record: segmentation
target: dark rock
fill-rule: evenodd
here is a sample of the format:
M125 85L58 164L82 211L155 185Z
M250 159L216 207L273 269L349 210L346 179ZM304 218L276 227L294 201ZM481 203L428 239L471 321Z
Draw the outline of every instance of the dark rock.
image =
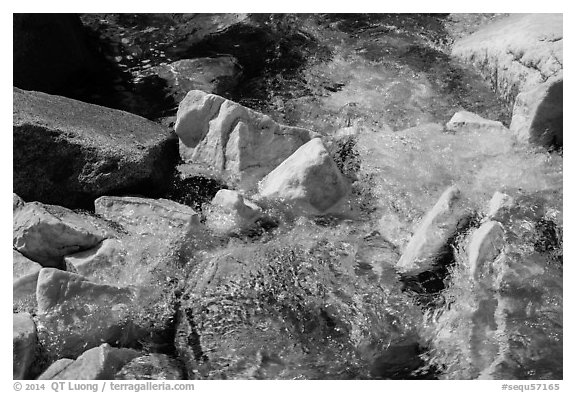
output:
M171 132L157 124L132 114L85 103L63 97L25 91L14 88L13 134L14 149L13 164L14 191L26 200L35 200L67 206L91 208L93 199L101 195L119 192L139 191L143 194L159 194L169 182L177 157L177 140Z
M13 14L13 82L15 86L23 89L41 91L53 94L57 94L69 89L73 85L80 85L101 71L103 61L97 53L91 46L78 16L74 14Z

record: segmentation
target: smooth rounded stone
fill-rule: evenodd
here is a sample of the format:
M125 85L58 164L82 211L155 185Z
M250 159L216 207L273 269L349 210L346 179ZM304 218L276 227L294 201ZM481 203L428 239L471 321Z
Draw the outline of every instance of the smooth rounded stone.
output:
M206 209L206 225L211 229L217 232L227 233L236 230L248 228L254 225L258 219L264 216L261 208L253 202L245 198L237 191L222 189L217 192L210 205Z
M167 85L166 89L170 92L175 102L180 102L190 90L199 90L209 93L217 94L221 95L233 89L238 83L242 75L242 70L234 57L226 55L216 57L211 57L188 59L183 59L172 63L157 66L144 73L145 76L154 75L165 80Z
M321 139L315 138L301 147L258 183L258 197L263 199L280 201L294 207L299 212L315 214L322 214L342 201L349 191L349 185L330 156Z
M94 248L64 257L64 261L74 267L76 273L86 277L91 278L103 269L112 266L112 265L121 263L123 248L122 242L115 239L105 239Z
M467 250L469 267L471 276L477 279L481 273L487 269L501 253L505 245L505 233L501 224L495 221L488 221L483 224L477 229L473 233Z
M459 188L455 184L444 191L437 202L427 214L423 218L403 252L401 257L397 264L397 268L401 273L415 274L433 269L438 260L448 245L448 241L454 236L459 228L468 216L467 212L459 206L460 192Z
M512 119L510 126L511 130L520 141L533 143L544 146L563 146L563 77L557 77L546 82L530 90L519 93L515 101Z
M239 104L216 95L208 94L198 90L194 90L189 92L179 106L175 128L176 133L180 139L180 155L184 162L191 165L198 171L214 172L228 182L235 183L242 189L249 189L255 186L258 181L272 170L301 146L318 134L305 129L281 125L272 120L269 116L256 112Z
M90 349L81 354L77 359L71 362L68 361L59 363L57 362L50 366L39 379L66 380L112 380L117 372L127 363L142 354L138 351L125 348L115 348L106 343L94 348Z
M486 219L490 220L494 220L498 221L502 219L503 214L510 210L515 204L514 198L506 194L496 191L493 196L489 202L486 213Z
M200 221L199 216L191 207L166 199L154 199L135 197L121 197L105 196L97 199L94 203L96 213L104 217L109 220L117 222L130 232L133 232L141 234L146 233L156 234L166 230L189 230L191 227L199 225Z
M26 313L13 314L13 379L22 379L26 378L30 366L34 360L36 352L37 334L35 324L30 314Z
M13 190L24 199L72 207L90 208L93 200L97 197L115 192L137 192L153 196L162 192L169 184L178 156L176 139L170 130L143 118L126 112L85 103L68 98L14 88L13 95L13 142L18 148L13 151Z
M39 380L44 380L59 379L55 377L70 365L75 360L66 358L61 358L63 359L59 359L50 365L40 376L35 379Z
M97 222L98 220L87 215L81 215L63 207L46 205L36 202L31 202L18 209L13 218L13 245L15 249L28 258L46 267L58 267L62 266L64 256L94 247L105 238L112 235L107 229L107 224Z
M68 357L75 358L88 348L99 345L103 342L126 346L133 345L137 340L137 333L127 319L135 296L135 291L131 288L124 288L94 283L79 275L51 268L43 268L39 274L36 295L38 307L38 327L40 338L47 352L62 357Z
M164 354L156 353L152 353L147 355L141 356L133 359L128 363L123 366L121 370L117 372L114 379L119 380L180 380L185 379L179 362Z
M489 129L499 129L506 130L506 129L501 122L486 119L474 113L466 111L460 111L455 113L446 125L447 130L452 131L482 130Z

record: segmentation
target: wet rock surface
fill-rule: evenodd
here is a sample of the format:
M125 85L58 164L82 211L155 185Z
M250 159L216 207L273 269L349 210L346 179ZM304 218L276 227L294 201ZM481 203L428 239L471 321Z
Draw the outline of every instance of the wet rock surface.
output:
M42 204L29 195L13 195L14 223L21 222L29 209L43 213L32 225L15 225L14 316L28 312L38 334L33 362L27 366L26 378L195 379L562 379L562 275L563 201L562 156L555 151L517 142L516 126L508 128L511 107L500 101L474 69L449 56L453 37L479 34L490 22L507 19L508 15L348 14L279 15L275 14L84 14L81 19L109 63L106 82L71 87L73 96L156 119L167 126L176 119L186 157L199 160L177 165L176 137L172 139L173 156L156 155L151 175L141 175L148 145L169 140L167 129L126 113L117 123L117 112L72 103L74 117L88 116L83 120L65 118L83 133L58 122L63 102L34 127L59 129L54 144L68 145L82 140L71 163L111 157L136 158L135 167L109 168L102 173L83 168L78 177L107 190L86 195L66 183L51 197L56 205L83 207L95 213ZM519 95L516 123L547 130L557 119L557 89L538 86ZM98 233L98 241L58 253L50 249L61 236L47 236L46 222L76 233ZM25 96L23 107L60 98L16 90L14 96ZM34 246L34 259L58 268L44 268L16 250L23 244ZM189 82L196 88L184 99L186 115L173 116ZM91 127L103 112L113 117L94 133ZM117 173L123 177L114 186L100 181ZM22 234L38 224L45 229L27 237ZM46 191L43 171L37 192Z

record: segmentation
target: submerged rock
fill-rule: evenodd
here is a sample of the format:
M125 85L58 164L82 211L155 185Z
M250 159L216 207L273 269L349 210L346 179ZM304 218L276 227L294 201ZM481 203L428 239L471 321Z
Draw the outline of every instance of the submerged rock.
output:
M105 223L98 223L96 218L91 218L86 215L77 214L70 210L59 206L45 205L35 202L30 202L16 211L13 218L13 248L30 259L39 263L45 267L61 267L63 263L63 257L95 246L105 238L111 235L107 229Z
M142 234L157 234L167 229L188 230L192 227L199 224L199 215L191 207L166 199L154 199L135 197L119 197L105 196L97 199L94 203L96 213L101 215L107 219L119 223L130 232Z
M489 79L494 89L507 101L511 103L515 102L511 128L520 139L546 145L562 145L562 91L563 69L563 14L513 14L485 26L474 33L455 42L451 54L477 67L485 78Z
M185 59L152 68L143 75L155 75L165 80L167 85L167 89L176 102L182 101L188 92L192 90L199 90L209 93L221 95L229 91L235 87L239 81L242 74L241 68L234 57L225 55L216 57Z
M127 319L130 307L135 297L134 289L99 284L91 282L79 275L55 269L45 268L40 271L36 293L38 308L38 323L41 340L47 352L51 355L75 358L88 348L99 345L103 342L124 345L134 345L137 339L136 335Z
M37 334L35 324L30 314L26 313L19 313L17 314L13 314L13 379L23 379L27 378L30 365L31 365L35 358L36 352Z
M292 206L302 212L314 214L324 213L343 199L349 191L349 185L319 138L315 138L301 147L264 178L259 184L259 197L269 200L277 200Z
M83 276L91 277L104 268L110 267L112 265L122 263L120 261L123 249L122 243L118 240L114 239L106 239L92 249L87 250L64 257L65 262L72 265L77 273Z
M185 162L193 165L200 171L214 171L228 181L237 182L242 188L249 189L301 146L317 134L305 129L280 125L267 116L215 95L193 89L179 105L175 130L180 139L180 155Z
M264 217L262 209L257 205L237 192L232 190L222 189L217 192L210 205L206 209L206 225L211 229L220 233L228 233L253 227L259 219Z
M468 130L472 129L475 130L492 129L492 128L505 130L506 129L501 122L485 119L478 115L474 113L466 111L460 111L455 113L448 123L446 124L446 128L450 131Z
M421 221L405 249L397 265L398 270L403 273L415 274L428 270L432 270L442 257L449 245L449 241L457 232L470 214L459 206L458 202L460 198L460 191L457 186L451 186L442 194L437 202Z
M179 362L164 354L156 353L146 355L135 358L123 366L121 370L117 372L114 379L119 380L180 380L185 379Z
M169 130L138 116L124 112L53 95L22 90L15 88L13 94L14 99L13 114L13 140L14 144L13 169L14 191L26 200L34 200L71 207L89 207L94 198L110 193L131 190L154 194L158 194L167 186L177 158L177 141Z
M38 379L75 380L113 380L116 372L121 369L124 365L140 355L140 352L131 349L111 347L109 344L103 344L98 347L90 349L81 354L76 360L62 359L51 365Z

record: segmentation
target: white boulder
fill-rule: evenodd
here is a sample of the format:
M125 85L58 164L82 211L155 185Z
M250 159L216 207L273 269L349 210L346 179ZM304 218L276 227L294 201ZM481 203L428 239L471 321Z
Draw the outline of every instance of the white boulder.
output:
M326 212L344 198L349 190L349 185L332 159L320 139L316 137L301 147L258 183L259 197L268 200L276 200L293 206L296 210L304 213L319 214Z

